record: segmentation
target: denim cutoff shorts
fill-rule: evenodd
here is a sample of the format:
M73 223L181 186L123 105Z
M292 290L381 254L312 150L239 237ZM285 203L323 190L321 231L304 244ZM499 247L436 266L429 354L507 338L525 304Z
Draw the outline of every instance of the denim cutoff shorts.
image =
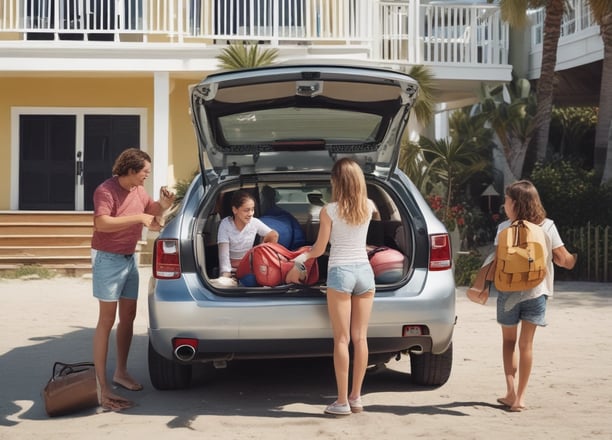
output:
M520 292L510 293L499 292L497 296L497 322L504 326L516 326L522 319L539 326L546 326L547 324L545 317L547 298L546 294L538 297L521 301L515 305L510 310L506 310L506 303L510 300L512 295L520 295Z
M115 302L121 299L129 299L136 300L138 297L139 283L139 274L134 255L128 255L118 254L97 250L92 250L92 268L93 296L101 301L110 302Z
M375 289L375 282L373 270L369 263L361 263L351 265L335 266L328 269L327 280L327 287L334 290L354 295L359 295Z

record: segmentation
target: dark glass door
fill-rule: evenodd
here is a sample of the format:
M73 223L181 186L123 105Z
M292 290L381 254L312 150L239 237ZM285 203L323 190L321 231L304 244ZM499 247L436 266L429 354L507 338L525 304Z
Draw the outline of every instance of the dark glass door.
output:
M112 175L112 167L117 156L125 149L131 147L140 147L140 117L136 115L85 115L84 124L84 160L83 169L84 191L84 210L93 210L93 192L100 183Z
M75 210L75 150L76 116L72 115L20 115L20 122L19 193L19 210Z
M140 147L140 115L51 115L20 115L19 190L19 210L93 210L93 192L101 182L112 175L112 167L116 158L126 147ZM84 135L82 142L76 139L77 127L81 125Z

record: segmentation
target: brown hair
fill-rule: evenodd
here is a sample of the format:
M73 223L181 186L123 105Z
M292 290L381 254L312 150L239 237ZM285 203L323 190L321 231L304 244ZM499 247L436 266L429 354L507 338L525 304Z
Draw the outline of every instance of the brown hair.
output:
M351 225L360 225L370 219L367 201L368 201L366 184L364 175L358 163L348 158L344 158L337 161L334 165L331 171L332 194L333 200L337 202L339 216L347 223Z
M121 153L116 159L112 169L112 174L118 176L124 176L129 174L129 170L133 170L137 173L141 171L145 166L145 162L151 163L151 158L147 153L137 148L128 148Z
M546 217L546 212L542 204L537 190L533 183L527 180L520 180L513 183L506 188L505 193L514 203L514 207L516 215L516 219L529 221L536 224L542 223Z
M245 190L238 190L232 194L231 202L231 206L237 209L238 209L244 204L246 200L251 200L255 201L255 199L253 195L249 192Z

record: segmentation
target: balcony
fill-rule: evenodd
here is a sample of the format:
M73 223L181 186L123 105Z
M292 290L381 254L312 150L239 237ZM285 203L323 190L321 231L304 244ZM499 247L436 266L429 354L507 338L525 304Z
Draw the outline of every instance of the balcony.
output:
M507 64L508 27L501 22L497 8L491 5L453 6L420 4L419 0L399 1L344 0L64 0L0 0L0 44L5 47L36 47L36 42L45 41L48 49L83 46L96 50L89 42L108 42L116 51L136 43L141 46L164 45L169 48L188 45L196 47L224 44L234 41L254 41L274 47L305 46L325 48L342 46L367 51L368 57L391 62L406 62L412 64L444 63L491 64Z
M563 106L595 106L599 104L604 50L600 29L591 13L588 0L572 0L573 8L566 13L562 19L560 37L557 51L554 105ZM527 69L524 75L530 79L538 79L541 71L544 21L545 15L542 9L531 12L531 20L533 24L529 35L530 40L525 51L528 55Z
M460 101L474 98L481 82L503 82L511 80L511 67L508 62L508 26L502 22L498 8L489 4L467 5L421 4L420 0L391 1L387 0L0 0L0 74L17 75L41 73L47 75L69 72L74 75L91 73L109 75L166 72L174 76L200 78L202 73L217 70L216 55L230 42L256 42L279 51L279 61L328 59L366 60L393 67L428 65L439 82L439 98L443 101Z

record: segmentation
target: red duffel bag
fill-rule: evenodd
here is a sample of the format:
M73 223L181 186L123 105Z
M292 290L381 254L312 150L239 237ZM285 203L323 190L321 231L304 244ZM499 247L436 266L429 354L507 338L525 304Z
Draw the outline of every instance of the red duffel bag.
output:
M292 251L277 243L262 243L252 248L242 259L237 267L236 276L241 285L250 287L259 286L263 286L272 287L287 284L285 280L288 273L294 266L293 259L302 253L310 250L310 246L304 246ZM305 263L307 273L305 281L301 284L307 285L311 285L317 282L319 278L318 264L316 259L309 259Z

